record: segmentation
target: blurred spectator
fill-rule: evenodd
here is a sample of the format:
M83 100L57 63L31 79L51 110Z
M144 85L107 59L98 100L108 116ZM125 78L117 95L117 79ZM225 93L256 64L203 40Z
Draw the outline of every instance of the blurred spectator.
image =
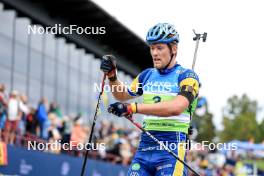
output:
M122 164L125 165L129 165L130 161L132 158L131 146L127 139L127 135L126 137L121 139L120 141L121 143L120 150L120 154L122 158Z
M52 113L49 113L48 117L51 123L51 124L48 131L49 131L49 139L51 139L51 141L61 140L60 139L62 138L60 133L58 129L58 123L56 114Z
M122 144L120 140L115 140L113 147L112 147L106 151L106 152L115 156L116 157L112 158L111 162L114 163L121 163L122 159L121 158L121 154L120 152L121 148L121 144ZM114 136L116 135L113 135L113 138L115 138Z
M203 154L201 157L200 166L201 168L206 169L208 166L208 161Z
M87 138L87 131L83 128L82 123L82 119L80 118L75 118L74 124L71 135L71 139L70 140L72 144L73 145L77 146L78 143L82 143L86 142Z
M36 109L32 108L30 108L30 111L26 118L26 132L32 134L36 135L37 133L37 128L39 125L39 123L36 116L37 116L36 113Z
M235 165L234 171L235 175L243 176L247 176L247 171L245 167L244 166L243 161L242 163L240 156L239 158L238 156L237 161Z
M63 115L62 117L62 113L61 110L59 106L56 102L52 102L50 105L49 113L53 113L57 115L56 116L60 119L62 119Z
M51 123L51 127L50 125L48 132L49 130L49 143L55 143L57 142L62 138L60 133L58 129L58 124L57 117L55 113L49 113L48 117ZM54 148L56 149L52 149L51 152L56 153L60 153L60 149L58 148Z
M21 119L22 112L20 109L20 105L19 107L20 102L18 92L15 90L13 90L10 95L8 103L7 119L6 124L6 132L7 132L5 140L6 143L14 144L15 136L19 122Z
M20 135L24 135L26 130L25 127L26 129L26 120L27 116L30 112L30 108L28 106L28 99L26 95L21 95L20 98L19 105L19 109L20 109L22 114L21 115L21 119L19 123L19 133Z
M0 84L0 142L2 139L2 130L4 129L6 120L7 104L8 106L7 98L5 92L5 86L4 84Z
M43 139L47 140L48 138L48 130L50 126L50 121L49 121L47 112L48 103L47 99L43 97L41 101L39 103L37 111L37 118L39 122L40 128L40 137Z
M108 121L104 120L102 121L101 121L100 125L96 126L97 128L98 126L97 130L99 134L99 136L97 137L101 138L101 139L106 137L110 135L111 131L110 133L110 123Z
M71 142L70 141L70 139L72 131L73 125L73 121L68 117L70 116L64 116L62 123L62 128L61 126L60 131L62 135L62 144L67 143Z

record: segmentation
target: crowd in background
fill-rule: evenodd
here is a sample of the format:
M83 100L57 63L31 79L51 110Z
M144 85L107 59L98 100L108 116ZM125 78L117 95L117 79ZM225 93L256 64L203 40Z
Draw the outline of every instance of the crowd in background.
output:
M85 143L90 132L90 128L82 123L82 115L78 114L74 116L63 115L58 104L54 102L49 103L45 97L41 99L37 107L30 106L27 96L15 90L11 91L8 97L5 89L5 85L0 84L0 140L12 145L27 146L27 141L52 142L60 140L63 143L70 143L70 141ZM140 138L140 132L135 129L125 129L121 126L108 121L99 121L96 126L93 141L96 143L105 143L105 149L94 152L90 152L90 157L96 159L128 166L130 163L136 151ZM243 163L240 156L233 152L228 156L216 151L206 151L188 151L186 158L189 164L203 175L219 175L223 176L242 175L246 175L247 170L245 163ZM48 152L59 153L64 153L71 154L75 156L84 156L84 151L75 150L71 151L65 151L60 149L55 151L51 150ZM250 154L245 157L250 158Z
M63 115L58 104L54 102L49 103L47 99L43 97L38 103L37 107L32 107L28 102L28 97L22 93L15 90L11 91L9 95L6 93L5 86L6 85L0 84L0 140L11 145L19 145L28 146L27 141L37 141L43 143L50 143L58 141L62 144L64 143L73 144L73 151L65 151L61 148L58 150L54 150L50 149L49 152L56 153L66 153L81 157L84 153L84 150L80 151L76 146L77 143L83 143L87 142L90 131L89 125L83 123L83 118L81 113L74 115ZM135 152L139 139L139 132L134 129L126 130L116 124L106 121L98 121L94 135L93 140L95 144L105 143L105 150L99 150L99 152L90 152L93 158L100 159L115 163L127 165L130 163L131 159Z
M67 135L67 131L66 127L64 123L66 121L63 117L59 108L56 103L51 103L49 104L47 98L42 98L39 102L37 107L31 107L28 103L28 97L25 95L15 90L11 91L8 97L5 91L5 87L2 83L0 86L0 113L1 117L0 122L0 130L2 134L0 135L0 139L5 142L12 145L18 140L17 138L28 134L33 135L47 141L50 139L60 139L65 137L61 135Z

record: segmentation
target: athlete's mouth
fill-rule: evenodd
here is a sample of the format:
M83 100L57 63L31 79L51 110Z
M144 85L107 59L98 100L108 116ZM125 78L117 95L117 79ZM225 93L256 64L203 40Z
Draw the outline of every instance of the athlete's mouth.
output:
M160 61L162 60L158 58L153 58L154 63L155 62Z

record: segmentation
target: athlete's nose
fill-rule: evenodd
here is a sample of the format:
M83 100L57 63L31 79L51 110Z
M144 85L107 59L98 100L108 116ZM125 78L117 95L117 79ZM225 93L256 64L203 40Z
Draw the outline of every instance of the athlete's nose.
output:
M155 57L159 54L158 53L156 48L153 48L152 50L151 48L152 56Z

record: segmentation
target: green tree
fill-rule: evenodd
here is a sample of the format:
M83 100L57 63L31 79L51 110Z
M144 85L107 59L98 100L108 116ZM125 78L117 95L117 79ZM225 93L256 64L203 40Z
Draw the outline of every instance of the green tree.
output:
M197 117L198 124L197 126L198 134L196 138L196 141L200 142L204 141L208 141L212 142L212 141L215 136L215 127L212 120L213 116L211 113L206 113L205 115L201 117Z
M247 95L243 94L241 98L234 96L228 99L227 104L227 105L224 109L224 113L223 122L224 130L220 133L220 137L223 142L224 142L236 139L237 140L248 140L253 139L257 142L259 142L260 138L260 133L259 126L256 119L257 107L257 102L255 101L250 100Z
M259 130L259 132L258 141L263 142L264 142L264 118L261 123L260 123L258 128Z
M193 119L193 123L194 125L197 129L198 133L196 139L195 139L197 142L208 141L212 142L215 136L216 136L215 127L213 123L213 114L209 112L208 108L208 104L206 102L205 107L205 113L201 116L200 116L196 113L194 113ZM199 99L198 100L199 102Z

